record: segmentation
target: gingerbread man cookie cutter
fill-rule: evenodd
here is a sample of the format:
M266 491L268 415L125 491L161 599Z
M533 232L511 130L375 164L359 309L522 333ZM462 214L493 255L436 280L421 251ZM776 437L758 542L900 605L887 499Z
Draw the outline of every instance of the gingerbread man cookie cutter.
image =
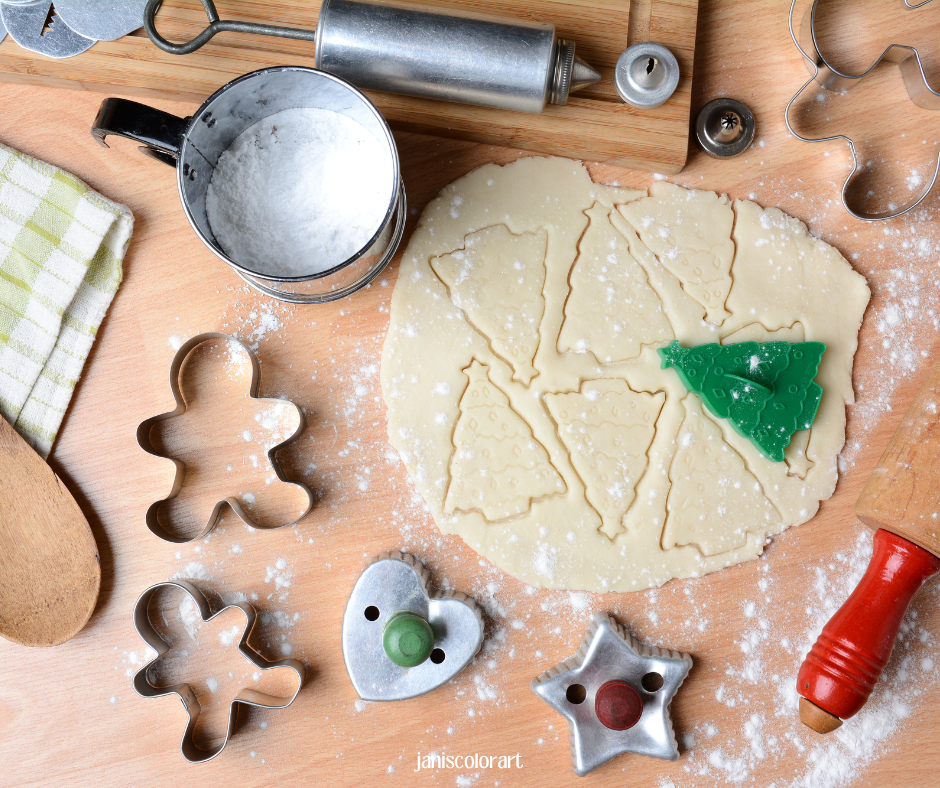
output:
M177 694L190 717L181 741L181 753L189 763L202 763L219 756L231 737L240 704L269 709L282 709L291 705L299 693L306 679L306 666L297 659L287 658L276 661L267 660L247 643L256 621L256 611L248 602L240 602L228 605L213 614L207 598L196 586L184 580L162 582L150 587L138 598L134 613L135 628L142 639L157 652L157 656L136 673L133 680L134 690L143 697L151 698ZM195 744L194 732L201 710L201 706L191 685L186 683L163 687L154 686L149 679L150 670L171 648L158 633L150 620L149 605L155 594L163 588L178 588L189 596L198 609L203 622L208 622L232 608L240 609L246 617L246 625L237 647L240 653L256 668L261 671L284 667L294 670L298 677L297 688L289 698L274 696L250 688L241 690L231 702L228 724L224 740L216 747L205 751Z
M845 91L855 86L883 62L897 63L901 71L908 94L915 104L929 110L940 110L940 94L929 85L918 50L912 47L891 43L869 68L860 74L853 75L842 73L830 64L820 52L815 28L817 8L821 0L815 0L804 16L798 36L794 28L793 16L797 0L792 0L789 17L790 36L803 56L812 75L787 104L784 120L790 133L804 142L828 142L843 139L848 145L852 154L853 168L842 186L841 197L845 209L854 217L866 221L877 221L895 218L917 207L928 196L940 174L940 155L933 173L921 191L905 204L881 213L870 213L853 208L846 192L860 169L855 143L850 137L840 134L816 138L805 137L796 131L790 120L791 108L805 90L814 82L829 91ZM915 10L932 1L926 0L913 4L907 0L899 0L910 10Z
M223 504L227 503L241 520L252 528L268 530L294 525L312 511L315 495L305 483L288 480L275 456L277 451L295 441L305 429L304 413L293 403L281 399L257 397L261 375L260 365L257 358L247 345L230 335L214 332L199 334L181 345L170 366L170 387L177 405L174 410L146 419L137 427L137 443L144 451L154 456L170 460L176 465L176 473L170 495L150 505L146 514L147 527L158 537L166 541L178 544L190 542L207 536L218 522ZM278 525L265 526L252 519L236 497L230 496L217 502L201 532L192 538L181 537L167 530L159 520L161 506L177 496L182 488L187 467L181 460L167 456L155 448L150 437L152 427L157 423L180 415L186 411L187 407L180 385L180 374L186 358L200 345L215 339L234 343L244 350L250 360L252 373L249 389L249 397L258 401L282 404L286 403L294 407L299 417L299 422L296 431L281 442L267 450L266 454L276 475L281 482L298 487L306 494L307 504L302 513L290 522Z

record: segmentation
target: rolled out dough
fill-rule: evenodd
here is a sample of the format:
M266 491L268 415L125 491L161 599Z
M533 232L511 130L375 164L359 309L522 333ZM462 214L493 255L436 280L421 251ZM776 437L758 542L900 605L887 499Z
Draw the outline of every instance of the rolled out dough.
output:
M695 576L756 557L772 534L810 519L836 486L838 454L844 444L845 404L853 401L852 368L859 326L870 296L866 282L834 248L810 235L803 224L775 209L658 181L648 194L593 183L580 162L532 156L502 167L486 164L445 188L426 208L404 254L393 298L381 372L391 440L443 533L457 533L474 549L520 580L542 587L628 592L662 584L671 578ZM827 346L817 379L825 391L812 430L796 433L781 464L768 460L729 424L709 415L672 369L662 370L656 349L675 339L685 345L752 340L823 341Z

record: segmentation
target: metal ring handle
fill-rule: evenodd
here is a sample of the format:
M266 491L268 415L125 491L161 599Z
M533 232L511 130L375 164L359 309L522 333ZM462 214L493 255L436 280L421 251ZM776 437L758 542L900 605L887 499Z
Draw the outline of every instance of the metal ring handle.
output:
M306 30L220 19L213 0L201 0L209 20L208 26L190 41L178 44L171 42L158 33L155 26L155 17L164 0L148 0L144 13L144 28L148 36L157 47L171 54L180 55L189 54L199 49L220 32L234 32L294 39L314 42L316 38L316 30Z

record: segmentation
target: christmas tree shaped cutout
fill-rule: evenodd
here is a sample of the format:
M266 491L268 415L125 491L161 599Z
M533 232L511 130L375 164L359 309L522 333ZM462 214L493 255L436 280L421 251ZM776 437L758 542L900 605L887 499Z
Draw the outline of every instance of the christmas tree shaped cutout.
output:
M530 427L511 407L508 396L490 381L487 366L475 359L464 371L470 381L459 402L459 414L453 437L453 451L449 467L450 481L445 497L444 512L449 515L459 511L480 511L488 521L494 522L524 513L529 510L532 501L551 495L564 493L567 488L562 478L552 464L545 448L534 436Z
M562 441L568 451L571 462L585 486L585 497L602 520L601 531L611 538L626 530L621 521L636 498L636 488L647 468L649 459L647 453L655 435L655 427L665 400L664 393L637 392L630 388L626 380L610 379L583 382L579 392L545 393L544 400Z
M564 321L559 334L558 345L559 352L592 353L599 363L604 364L626 361L638 357L645 345L653 345L672 339L675 335L665 313L660 297L650 284L647 273L631 253L627 239L615 229L610 220L610 210L598 203L584 213L590 221L578 246L578 254L569 273L570 293L564 307Z
M823 390L814 380L826 345L818 342L793 343L778 341L762 343L744 342L723 346L716 343L686 348L676 341L659 350L664 368L674 367L687 388L697 394L710 412L731 422L736 429L755 444L764 455L775 461L784 461L784 452L795 432L809 429L815 418Z
M534 366L534 358L540 342L539 329L544 311L545 256L547 252L548 234L545 229L515 235L504 225L498 224L465 236L465 248L430 260L430 267L447 288L452 302L465 313L469 322L489 341L494 352L513 366L513 379L527 386L539 372Z

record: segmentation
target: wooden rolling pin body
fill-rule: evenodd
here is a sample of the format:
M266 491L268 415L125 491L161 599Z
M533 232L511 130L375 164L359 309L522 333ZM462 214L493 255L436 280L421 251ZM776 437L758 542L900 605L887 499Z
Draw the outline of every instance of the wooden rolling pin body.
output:
M940 570L940 412L940 361L934 364L855 505L859 520L876 530L873 555L865 575L849 599L829 621L801 667L797 681L802 721L821 733L829 732L862 708L889 659L900 625L911 599L925 580Z

